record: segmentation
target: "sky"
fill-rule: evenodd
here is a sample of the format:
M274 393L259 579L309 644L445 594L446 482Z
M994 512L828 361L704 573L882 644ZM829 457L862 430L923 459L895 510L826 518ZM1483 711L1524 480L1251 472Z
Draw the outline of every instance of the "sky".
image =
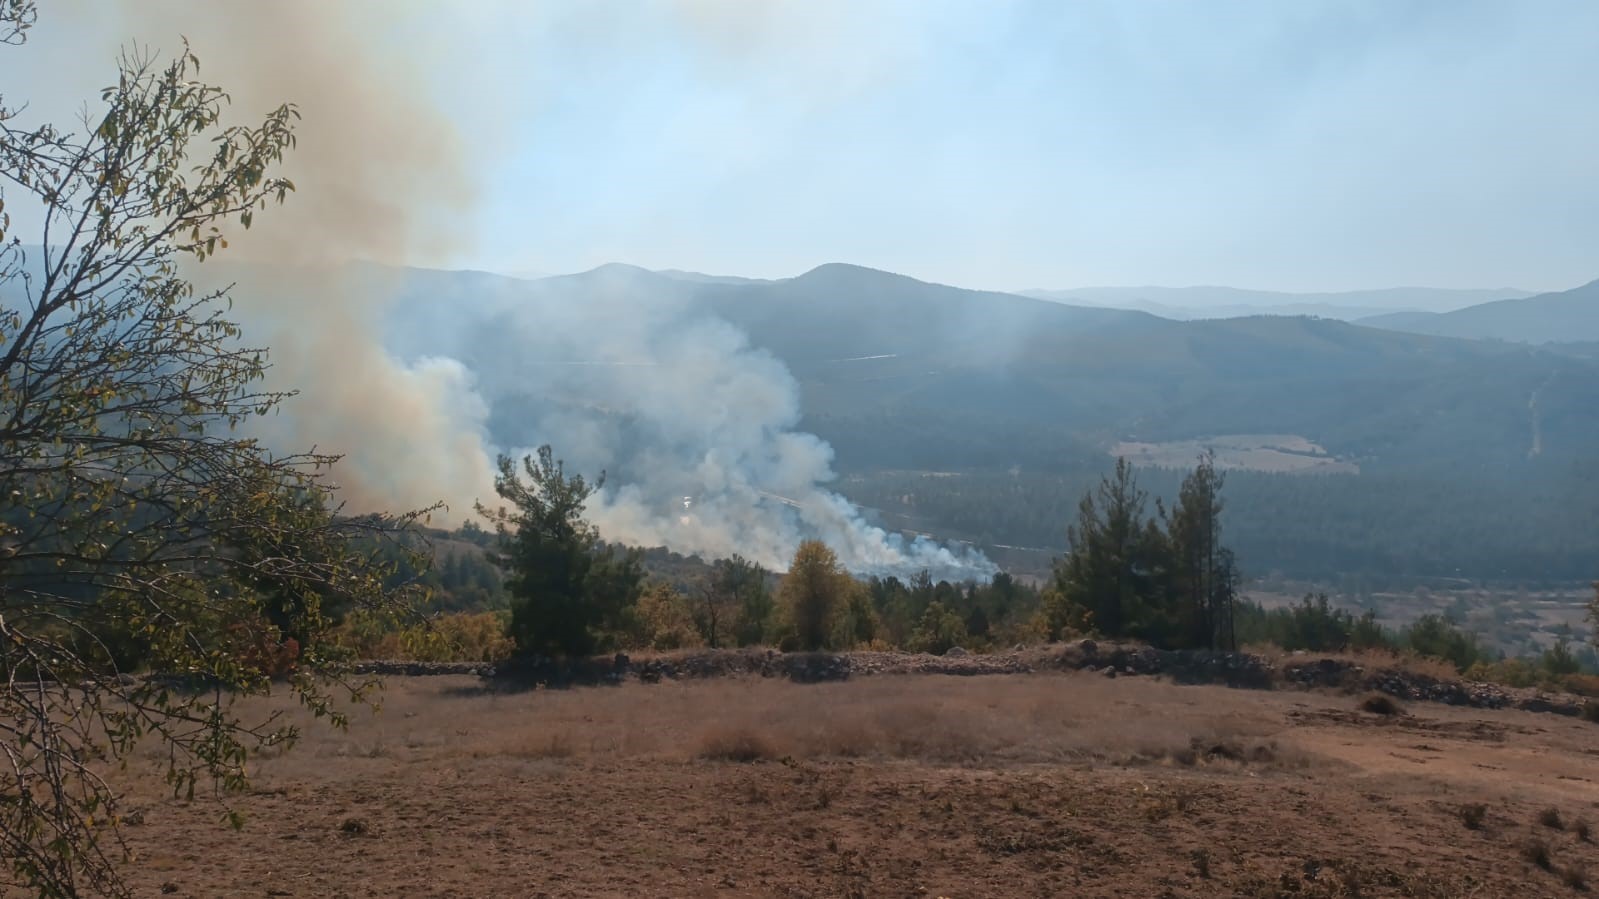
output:
M1409 286L1564 289L1599 277L1599 3L1586 0L1261 2L832 0L802 2L595 0L401 5L351 0L338 5L370 52L403 60L418 100L441 110L464 155L473 201L437 220L437 245L448 250L418 263L516 273L571 272L611 262L759 277L788 277L825 262L845 261L955 285L1003 289L1202 284L1307 291ZM63 0L67 14L47 8L30 46L0 53L7 102L25 88L42 101L91 97L112 69L105 48L133 36L163 49L175 43L171 30L191 3L155 0L168 15L146 16L131 2L119 17L83 13L94 0ZM295 65L293 28L257 37L282 44L283 66Z

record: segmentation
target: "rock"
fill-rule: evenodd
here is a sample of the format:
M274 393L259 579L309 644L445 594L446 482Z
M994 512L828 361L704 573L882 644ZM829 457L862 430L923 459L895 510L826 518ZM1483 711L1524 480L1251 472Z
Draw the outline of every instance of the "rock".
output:
M968 651L962 647L958 646L952 646L944 652L943 656L950 658L962 658L969 655Z

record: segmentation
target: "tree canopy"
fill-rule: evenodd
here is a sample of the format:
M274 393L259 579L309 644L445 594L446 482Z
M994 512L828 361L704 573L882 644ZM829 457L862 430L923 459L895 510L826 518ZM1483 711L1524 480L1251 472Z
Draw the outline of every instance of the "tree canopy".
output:
M504 585L513 599L509 633L520 652L560 656L583 656L606 646L609 638L626 628L622 618L638 598L643 575L637 554L602 544L598 530L583 518L584 503L603 485L603 474L591 484L581 474L568 476L548 445L521 460L521 472L511 456L499 456L495 490L510 507L477 506L479 513L494 523L500 542L500 564L510 573Z
M231 697L261 691L277 675L317 714L334 714L329 683L342 683L359 697L365 684L341 678L340 657L328 640L330 617L341 609L397 609L408 588L388 582L375 547L415 517L345 516L324 480L332 455L271 453L240 429L289 398L256 387L269 359L230 320L227 292L197 293L181 269L224 250L257 213L288 198L294 186L273 171L294 144L295 108L284 104L253 125L226 124L228 96L197 78L198 58L186 49L170 61L129 50L119 61L116 77L76 128L21 124L22 108L8 95L0 105L0 229L10 230L10 210L25 210L42 225L35 244L9 234L0 255L0 576L0 847L12 884L43 895L124 894L107 841L117 833L117 792L98 760L121 761L146 738L163 743L167 780L182 794L209 780L225 791L244 787L246 759L255 747L292 741L295 731L276 720L246 721ZM19 44L35 18L32 2L0 3L0 38ZM130 678L134 666L155 676Z

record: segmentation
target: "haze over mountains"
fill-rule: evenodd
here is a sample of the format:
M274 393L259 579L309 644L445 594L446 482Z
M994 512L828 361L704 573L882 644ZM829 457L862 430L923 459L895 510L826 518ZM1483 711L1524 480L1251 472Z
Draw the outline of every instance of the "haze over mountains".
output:
M1307 315L1344 320L1354 320L1390 313L1425 312L1447 312L1481 303L1530 296L1530 292L1513 289L1455 289L1408 287L1368 290L1299 293L1242 289L1216 286L1172 287L1093 287L1058 290L1025 290L1022 295L1072 304L1141 310L1172 319L1226 318L1253 315Z
M687 551L733 551L757 542L767 557L824 515L845 542L862 532L827 484L900 516L884 523L985 545L1060 546L1077 483L1089 486L1119 446L1137 445L1146 462L1213 445L1237 474L1239 548L1256 570L1333 571L1392 565L1434 574L1573 571L1599 517L1590 471L1599 437L1599 362L1585 349L1415 334L1323 318L1270 316L1178 321L1142 312L951 287L851 265L829 263L790 279L757 280L609 265L579 274L522 280L481 273L405 270L384 323L386 345L402 360L449 358L470 372L488 446L511 450L549 442L578 470L611 474L602 530ZM1370 522L1379 508L1384 522L1434 549L1389 547ZM1023 484L1030 495L1053 497L1029 523L1011 489ZM1560 545L1537 550L1488 530L1513 524L1517 532ZM1004 504L1004 516L982 511L981 503ZM679 514L686 499L707 517Z
M1393 313L1361 319L1360 324L1418 333L1473 339L1490 339L1534 343L1599 341L1599 280L1569 290L1516 299L1505 299L1442 313L1414 312Z

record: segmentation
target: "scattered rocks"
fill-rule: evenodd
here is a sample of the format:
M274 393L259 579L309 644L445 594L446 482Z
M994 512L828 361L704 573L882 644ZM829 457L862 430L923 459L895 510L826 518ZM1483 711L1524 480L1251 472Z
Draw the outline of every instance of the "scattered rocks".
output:
M495 668L491 663L477 662L423 662L396 660L376 660L355 663L354 673L384 676L440 676L451 675L492 676Z

